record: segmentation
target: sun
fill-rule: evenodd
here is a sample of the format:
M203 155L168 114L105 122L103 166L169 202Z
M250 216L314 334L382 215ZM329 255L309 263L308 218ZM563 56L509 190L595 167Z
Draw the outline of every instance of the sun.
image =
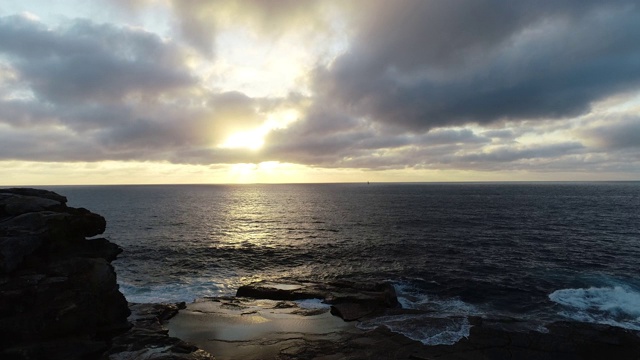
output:
M243 148L253 150L259 150L264 144L264 138L267 132L263 128L259 128L254 130L248 131L238 132L230 135L220 146L221 148L234 149L238 149Z

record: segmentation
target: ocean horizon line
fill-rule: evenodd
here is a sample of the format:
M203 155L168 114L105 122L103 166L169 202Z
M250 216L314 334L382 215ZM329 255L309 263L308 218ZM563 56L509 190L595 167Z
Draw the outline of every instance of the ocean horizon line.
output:
M604 183L635 183L640 182L640 179L628 180L613 179L611 180L476 180L470 181L466 180L462 181L369 181L321 182L257 182L235 183L131 183L97 184L25 184L0 184L0 188L29 187L81 187L104 186L240 186L263 185L364 185L373 185L377 184L400 185L412 185L465 184L573 184Z

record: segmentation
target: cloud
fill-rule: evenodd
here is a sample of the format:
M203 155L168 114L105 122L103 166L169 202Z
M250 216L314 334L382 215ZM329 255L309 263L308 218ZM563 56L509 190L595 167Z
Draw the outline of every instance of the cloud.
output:
M95 162L107 160L168 162L183 164L226 164L277 161L319 168L368 169L448 169L494 171L518 170L529 171L636 171L640 167L638 118L634 112L632 94L618 113L608 112L605 100L624 93L637 93L640 83L640 43L639 6L629 1L567 1L513 2L485 0L422 1L412 0L392 1L374 0L346 2L276 0L266 1L181 1L161 2L172 22L163 37L139 27L68 18L53 28L34 17L18 15L0 17L0 160ZM276 53L282 49L298 48L299 40L305 40L301 64L283 61L285 70L301 72L308 66L310 73L301 73L305 87L272 90L287 81L279 74L260 80L253 66L265 64L248 55L290 59L292 52ZM259 150L220 147L232 134L267 128L264 146ZM214 46L237 46L238 34L248 34L249 44L260 44L260 51L221 51ZM151 0L120 3L121 9L142 15L158 2ZM326 33L345 32L316 42L310 37ZM243 77L221 85L224 75ZM596 101L603 109L590 111ZM252 92L247 89L260 87L267 90Z
M640 149L640 116L636 115L627 115L616 119L615 117L606 119L606 125L599 125L584 129L579 132L593 143L598 147L605 150L636 149Z
M348 116L331 106L320 106L317 102L309 109L304 118L286 128L274 131L267 137L263 156L267 159L275 159L288 162L327 167L384 168L396 168L413 167L420 164L436 162L436 157L463 149L477 149L492 142L490 139L469 129L459 128L434 129L428 132L420 134L405 132L395 132L387 126Z
M524 159L557 158L584 148L582 143L572 142L558 144L529 146L523 147L500 147L486 152L476 153L460 156L459 161L468 163L503 162L511 162Z
M560 119L586 113L593 102L623 91L636 88L640 83L640 26L637 21L640 9L634 2L624 1L609 2L559 1L525 2L481 1L480 0L375 2L362 23L349 51L337 59L330 67L317 69L315 90L351 114L412 131L424 131L432 128L474 123L487 124L503 120Z
M139 29L94 23L88 20L77 19L66 21L58 28L49 28L37 20L20 15L0 17L0 49L2 78L7 80L0 89L0 123L3 138L1 159L60 161L144 160L207 163L225 163L227 158L240 160L240 154L210 150L232 132L257 127L265 121L266 112L276 103L272 100L253 99L239 92L214 92L205 88L185 64L184 53L180 45Z
M20 80L29 85L38 100L56 103L75 103L89 101L108 102L119 101L131 95L150 96L194 85L198 80L184 67L181 49L176 45L162 40L157 35L133 28L119 27L107 24L96 24L87 20L74 20L60 28L50 29L36 21L19 15L0 17L0 51L11 60Z
M327 2L313 0L309 1L289 0L231 0L171 0L171 5L174 10L179 32L184 40L204 56L209 58L215 55L215 44L216 36L221 29L240 25L241 27L250 28L262 36L279 36L286 32L293 30L298 32L310 29L318 31L328 26L323 10Z
M375 131L365 122L347 116L329 107L311 107L307 112L305 117L286 128L271 132L266 139L265 154L272 158L288 162L308 164L323 166L330 166L348 154L351 149L357 149L359 142L375 138Z

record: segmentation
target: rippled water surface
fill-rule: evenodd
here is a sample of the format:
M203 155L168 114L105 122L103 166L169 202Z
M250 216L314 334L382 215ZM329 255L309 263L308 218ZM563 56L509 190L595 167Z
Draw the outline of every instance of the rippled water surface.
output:
M443 314L494 313L542 318L554 316L580 318L585 321L608 322L640 330L640 182L620 183L440 184L358 184L147 186L56 187L51 189L67 196L71 206L85 207L106 217L108 225L105 236L125 249L115 264L122 290L130 301L189 301L201 296L234 294L239 284L258 279L293 279L316 280L341 279L394 281L406 306L433 308ZM591 315L605 318L588 320Z

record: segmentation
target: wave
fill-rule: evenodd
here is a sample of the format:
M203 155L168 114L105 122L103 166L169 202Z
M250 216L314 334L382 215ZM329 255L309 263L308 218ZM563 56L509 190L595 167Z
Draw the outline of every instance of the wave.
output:
M469 336L471 326L466 317L436 317L429 315L395 315L393 316L384 316L360 322L357 327L363 330L372 330L380 326L385 326L391 331L401 334L409 338L420 342L426 345L452 345L456 343L460 340Z
M469 336L471 326L467 317L471 315L476 315L481 312L474 306L456 298L445 299L427 295L417 287L408 282L394 282L398 300L404 309L424 310L428 314L408 314L384 316L360 322L357 327L363 330L371 330L381 326L387 327L390 331L398 333L427 345L451 345Z
M194 278L177 283L150 285L140 285L119 281L120 290L124 295L127 301L135 303L166 303L185 302L190 303L199 298L205 297L230 296L235 294L235 290L224 284L217 284L212 282L210 278Z
M559 312L560 315L577 321L595 323L609 325L635 330L640 330L640 292L628 286L610 286L606 287L597 287L557 290L548 295L550 300L562 306L563 309Z
M408 309L417 309L431 312L440 316L465 316L482 315L483 313L479 308L471 304L465 302L457 298L442 298L425 294L422 290L408 282L394 282L393 284L397 293L398 300L402 307Z

